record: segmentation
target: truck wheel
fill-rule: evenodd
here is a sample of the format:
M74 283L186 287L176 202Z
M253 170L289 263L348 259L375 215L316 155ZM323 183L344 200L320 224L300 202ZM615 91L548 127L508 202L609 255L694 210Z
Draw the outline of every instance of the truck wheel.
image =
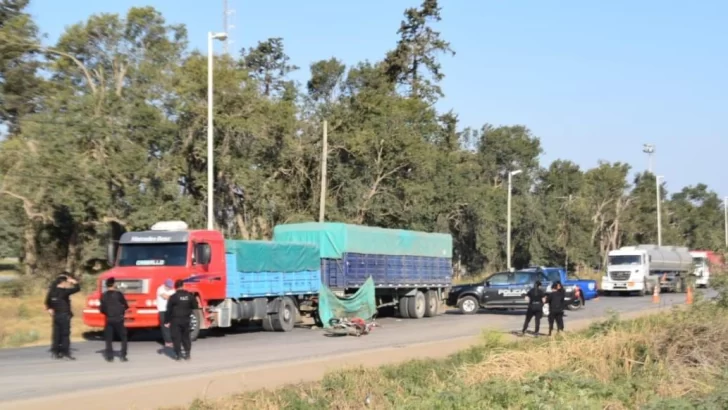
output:
M190 317L190 341L196 341L199 337L201 332L202 316L202 311L199 309L193 311Z
M409 297L404 296L399 299L398 304L399 302L398 308L399 314L401 318L410 318L409 313L408 306L408 302L410 298L411 297Z
M294 302L289 297L284 297L280 302L278 312L272 316L272 325L274 330L279 331L288 332L293 330L295 326L297 315L297 308Z
M272 314L266 314L261 323L263 330L266 331L270 332L274 331L273 323Z
M409 317L415 319L419 319L423 318L426 310L426 300L425 296L421 291L417 291L413 297L409 297L408 303L408 307Z
M438 315L439 311L439 305L438 294L436 290L428 290L425 294L426 303L424 317L434 317Z
M473 314L477 312L479 307L478 301L475 297L471 296L465 296L458 301L458 307L462 314Z
M643 287L641 291L640 289L639 296L645 297L648 293L648 289L647 284L644 280L643 282Z

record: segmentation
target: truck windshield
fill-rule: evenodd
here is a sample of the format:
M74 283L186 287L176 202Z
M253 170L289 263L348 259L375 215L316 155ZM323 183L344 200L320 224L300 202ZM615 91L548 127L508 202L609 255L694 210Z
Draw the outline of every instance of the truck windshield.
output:
M609 265L641 265L641 255L615 255L613 256L609 256Z
M694 266L699 267L706 265L706 259L702 257L694 257L693 260Z
M118 266L122 267L135 266L185 266L187 258L187 243L167 243L163 244L125 244L121 246L121 251Z

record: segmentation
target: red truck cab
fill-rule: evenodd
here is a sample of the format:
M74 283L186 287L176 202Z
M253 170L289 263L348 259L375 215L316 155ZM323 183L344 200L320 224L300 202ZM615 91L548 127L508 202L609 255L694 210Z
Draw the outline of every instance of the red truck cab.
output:
M179 221L165 221L154 224L149 231L123 233L117 244L110 245L108 257L111 269L99 276L97 290L88 297L83 312L83 321L87 326L99 328L105 326L105 317L99 312L100 296L105 290L105 282L107 278L114 277L119 291L123 292L130 306L125 316L125 326L131 330L160 327L156 298L157 289L168 279L185 281L185 288L197 296L201 309L193 314L193 332L209 327L210 319L203 313L209 301L225 299L226 288L224 239L220 232L207 230L189 230L186 223Z

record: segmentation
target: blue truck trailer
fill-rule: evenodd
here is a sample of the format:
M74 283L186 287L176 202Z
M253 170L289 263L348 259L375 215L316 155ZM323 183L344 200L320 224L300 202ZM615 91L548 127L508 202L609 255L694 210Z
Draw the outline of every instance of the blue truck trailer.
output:
M375 287L375 296L378 308L394 307L402 318L419 318L436 316L452 282L452 236L447 234L379 228L341 223L322 223L311 222L278 225L274 228L273 241L278 243L309 244L319 246L322 282L341 298L353 294L372 276Z

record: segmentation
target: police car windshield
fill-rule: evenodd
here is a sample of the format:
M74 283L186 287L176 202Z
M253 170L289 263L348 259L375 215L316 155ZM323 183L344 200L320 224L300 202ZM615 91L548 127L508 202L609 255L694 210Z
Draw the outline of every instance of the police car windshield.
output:
M121 246L121 251L118 266L122 267L137 266L185 266L187 258L187 243L166 243L162 244L125 244Z
M545 275L550 282L556 282L561 280L561 277L559 272L557 271L552 271L546 272Z

